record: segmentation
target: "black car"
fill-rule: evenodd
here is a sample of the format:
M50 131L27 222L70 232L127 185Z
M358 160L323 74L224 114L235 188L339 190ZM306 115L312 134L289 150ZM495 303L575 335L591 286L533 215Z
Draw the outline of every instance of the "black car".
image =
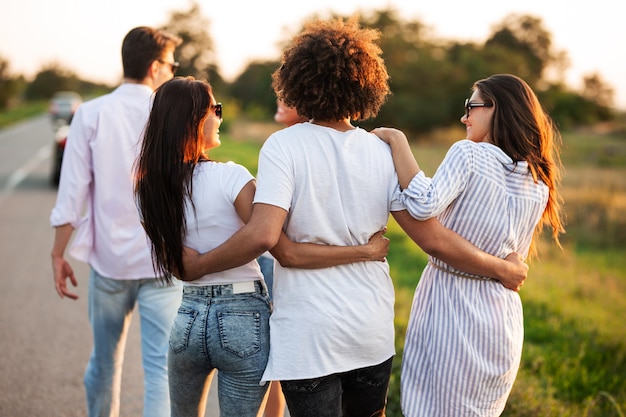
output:
M83 101L81 96L77 93L72 91L61 91L54 94L50 100L49 107L49 113L54 125L57 125L63 123L69 125L76 110Z
M56 126L54 141L52 160L52 168L50 180L52 185L56 187L59 183L61 170L61 166L63 157L64 150L67 140L69 129L69 124L61 123Z

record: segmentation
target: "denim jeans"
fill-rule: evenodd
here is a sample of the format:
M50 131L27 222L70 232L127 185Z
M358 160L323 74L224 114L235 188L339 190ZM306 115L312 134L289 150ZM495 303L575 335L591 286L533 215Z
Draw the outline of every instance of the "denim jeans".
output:
M268 292L271 301L273 299L272 292L273 281L274 271L274 262L275 262L273 257L267 256L262 254L256 259L259 265L265 281L267 288L268 286Z
M298 380L282 380L281 384L288 408L291 417L384 417L385 413L387 394L392 365L392 357L386 361L378 365L312 379Z
M179 281L170 287L161 286L154 278L131 280L121 280L105 278L91 268L89 283L88 307L93 336L93 348L84 377L89 417L119 417L120 397L120 390L125 347L133 310L138 305L140 320L142 361L144 373L144 417L168 417L170 407L167 374L167 358L169 333L182 296L182 286Z
M265 282L256 280L254 287L255 292L233 294L233 285L184 286L183 299L172 328L168 361L172 417L180 417L204 415L211 371L217 369L220 417L255 417L269 385L259 385L267 363L269 348L269 327L270 303Z

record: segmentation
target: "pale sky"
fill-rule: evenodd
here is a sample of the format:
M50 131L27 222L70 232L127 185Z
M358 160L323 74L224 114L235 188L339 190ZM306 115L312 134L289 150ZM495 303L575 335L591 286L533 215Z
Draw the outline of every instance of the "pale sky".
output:
M367 12L392 6L403 20L416 19L429 26L438 39L484 41L495 24L499 24L509 12L528 14L541 18L545 29L552 34L554 49L567 51L571 64L566 74L569 85L577 89L581 86L583 74L599 73L603 80L616 90L615 105L626 111L626 25L621 2L613 0L526 0L513 3L505 0L437 0L433 2L421 2L417 0L319 0L313 1L287 0L199 0L203 15L211 21L208 30L214 41L222 75L229 80L234 79L251 59L277 59L280 55L277 43L299 28L304 19L315 13L323 15L334 12L345 16L359 10ZM10 62L9 72L32 77L44 63L56 61L88 80L117 83L122 73L120 51L122 39L131 28L142 25L160 26L168 21L170 11L188 10L190 4L185 0L68 0L19 0L5 2L0 8L0 55Z

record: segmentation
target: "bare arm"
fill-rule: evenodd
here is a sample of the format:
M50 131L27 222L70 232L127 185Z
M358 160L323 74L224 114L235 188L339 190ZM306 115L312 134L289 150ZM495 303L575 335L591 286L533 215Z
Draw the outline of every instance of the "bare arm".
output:
M472 274L494 278L498 280L508 289L518 291L527 275L528 265L524 263L518 254L512 253L504 260L484 252L456 233L440 224L438 220L434 218L424 221L419 221L410 216L407 210L392 212L394 218L411 239L430 255L442 260L456 269Z
M413 154L408 141L404 133L399 130L392 128L381 128L372 129L371 133L375 134L382 140L390 145L395 168L398 176L399 183L402 189L406 189L414 177L421 170Z
M282 266L287 267L309 269L323 268L356 262L367 261L386 261L389 245L389 240L383 236L384 231L380 231L371 236L367 244L352 246L338 246L293 242L281 231L278 244L270 251ZM209 252L202 254L190 248L184 248L183 256L185 268L185 276L182 280L189 281L197 279L203 275L239 266L255 258L258 251L259 255L264 252L259 245L256 250L249 247L236 248L238 243L228 243L234 239L243 244L253 245L253 241L246 241L247 237L260 236L260 232L255 234L251 231L246 231L245 235L237 236L242 229L221 246ZM242 249L246 250L247 256L238 260L228 259L221 259L221 262L216 262L220 255L212 253L219 250L220 253L229 251L233 254L238 251L241 257ZM235 265L229 267L224 265Z
M78 295L67 290L67 279L69 279L73 286L77 287L77 281L71 266L65 257L65 251L74 230L72 224L66 224L61 226L55 227L55 236L51 256L54 282L56 291L61 298L67 297L71 299L78 299Z
M349 263L365 261L385 261L388 252L389 240L383 236L384 230L372 235L367 244L351 246L337 246L308 243L300 243L292 242L283 231L278 242L271 252L281 265L285 267L304 268L314 269L330 267ZM252 203L256 187L253 179L242 189L235 202L236 211L244 223L248 223L252 213Z
M283 232L278 243L271 251L274 256L283 267L287 267L311 269L330 267L349 263L365 261L384 261L388 251L389 244L389 240L383 236L384 230L376 233L370 238L368 243L363 245L349 246L334 246L309 243L293 243Z
M253 208L253 201L254 195L256 191L256 182L253 178L242 188L234 202L234 206L237 213L240 218L244 223L248 223L251 217Z

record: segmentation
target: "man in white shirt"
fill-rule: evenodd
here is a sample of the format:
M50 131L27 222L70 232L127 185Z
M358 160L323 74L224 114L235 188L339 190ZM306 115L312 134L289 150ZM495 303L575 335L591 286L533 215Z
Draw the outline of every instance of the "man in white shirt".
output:
M126 338L135 304L139 307L144 375L144 417L169 416L169 391L167 377L167 358L169 331L181 300L181 285L163 286L154 272L149 244L139 219L133 196L132 172L143 130L149 115L153 91L163 83L173 77L178 64L174 60L174 50L183 42L177 36L148 27L136 27L125 35L121 50L125 81L111 93L87 102L79 107L73 119L64 156L56 204L49 219L56 232L51 255L56 292L62 298L78 299L77 295L68 289L67 280L77 287L77 281L71 266L65 257L66 249L75 229L76 235L69 251L73 257L90 265L89 296L89 318L93 333L93 348L84 377L89 417L119 415L121 376Z
M387 262L359 262L329 267L320 259L318 270L290 267L289 259L278 240L282 230L293 241L339 246L351 246L366 243L371 235L384 229L391 213L408 235L430 253L467 272L505 278L517 271L524 275L525 268L521 261L509 263L487 255L435 221L416 222L399 201L399 186L389 147L372 134L353 125L352 121L375 116L389 91L387 72L375 42L378 36L373 30L359 28L355 20L344 23L338 20L311 22L283 54L282 65L273 73L273 88L277 95L309 120L275 132L264 144L259 155L258 184L250 221L221 246L198 256L189 251L185 264L186 280L230 268L250 260L269 248L280 264L275 266L274 307L270 321L270 355L262 381L280 380L291 417L384 416L392 359L395 353L393 316L394 291Z

